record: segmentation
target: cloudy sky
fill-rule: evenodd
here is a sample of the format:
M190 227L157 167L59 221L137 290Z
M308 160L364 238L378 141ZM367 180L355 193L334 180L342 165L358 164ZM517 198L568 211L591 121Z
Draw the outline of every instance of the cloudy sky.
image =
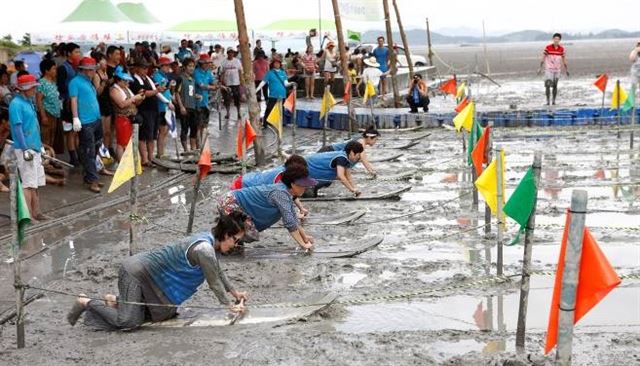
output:
M471 0L441 1L413 0L397 0L407 28L424 28L425 18L429 16L433 30L452 34L466 34L478 32L484 19L488 34L498 34L516 30L533 29L548 31L595 31L612 28L627 30L640 30L638 0L611 0L603 12L602 1L588 0L580 2L551 0L497 0L485 1ZM82 0L60 0L50 1L23 0L19 1L2 1L3 20L0 24L0 34L10 33L17 35L27 32L37 32L51 29L75 8ZM161 27L167 28L182 21L201 18L234 19L233 0L180 0L176 2L165 0L127 0L131 2L143 2L162 22ZM244 0L249 27L258 28L273 21L285 18L318 18L318 3L321 2L322 16L328 19L332 17L331 0ZM384 23L355 23L346 18L347 28L382 28ZM359 3L378 8L381 15L381 0L349 0L348 3ZM24 9L31 6L38 10L25 13ZM26 14L19 16L6 16L10 14ZM115 4L125 1L111 0Z

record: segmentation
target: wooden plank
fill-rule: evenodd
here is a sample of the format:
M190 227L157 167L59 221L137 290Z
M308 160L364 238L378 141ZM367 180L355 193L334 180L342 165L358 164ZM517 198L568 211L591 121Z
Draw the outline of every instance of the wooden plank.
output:
M384 240L384 236L377 236L372 238L349 245L343 243L319 244L316 250L308 252L304 251L297 247L289 249L261 248L255 248L249 247L245 248L241 255L237 255L223 258L232 260L243 259L247 260L262 259L287 259L299 257L304 258L351 258L375 248Z
M413 187L410 186L406 186L389 192L384 193L368 195L364 194L359 197L356 197L352 195L348 196L334 196L324 197L322 196L318 197L300 198L301 201L308 201L312 202L321 201L350 201L373 200L384 200L399 199L401 194L408 191Z

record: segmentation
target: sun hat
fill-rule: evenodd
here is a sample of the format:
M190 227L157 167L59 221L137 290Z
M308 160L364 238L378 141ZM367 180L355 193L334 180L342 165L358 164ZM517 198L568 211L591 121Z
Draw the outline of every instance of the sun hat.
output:
M91 57L84 57L80 60L78 68L80 69L89 70L96 70L98 66L97 67L97 63L95 59Z
M362 61L367 65L373 67L380 67L380 65L377 61L375 57L370 57Z
M172 61L171 60L169 57L163 56L159 58L158 63L159 66L170 65Z
M121 66L117 66L114 73L114 76L118 78L132 83L133 79L128 73L124 72L124 70Z
M198 63L203 64L211 63L212 61L208 54L207 53L203 53L201 54L200 54L198 59Z
M29 74L17 77L17 85L18 89L25 91L38 86L41 84L37 82L36 76Z

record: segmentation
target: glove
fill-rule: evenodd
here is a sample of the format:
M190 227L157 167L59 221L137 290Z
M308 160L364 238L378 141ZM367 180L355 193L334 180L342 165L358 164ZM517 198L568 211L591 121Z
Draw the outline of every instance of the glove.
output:
M26 161L32 161L34 156L34 154L33 150L29 150L31 149L23 151L23 159Z
M78 117L74 117L73 120L73 131L78 132L82 129L82 126L79 118Z

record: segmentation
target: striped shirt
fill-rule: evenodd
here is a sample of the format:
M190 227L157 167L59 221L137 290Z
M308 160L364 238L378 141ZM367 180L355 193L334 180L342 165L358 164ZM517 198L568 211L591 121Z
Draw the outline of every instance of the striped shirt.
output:
M561 46L556 47L552 44L550 44L545 47L544 52L544 60L545 70L549 72L560 72L562 65L562 59L565 55L565 49Z
M302 57L302 61L304 66L305 71L310 72L315 72L316 70L316 56L313 54L306 54Z

